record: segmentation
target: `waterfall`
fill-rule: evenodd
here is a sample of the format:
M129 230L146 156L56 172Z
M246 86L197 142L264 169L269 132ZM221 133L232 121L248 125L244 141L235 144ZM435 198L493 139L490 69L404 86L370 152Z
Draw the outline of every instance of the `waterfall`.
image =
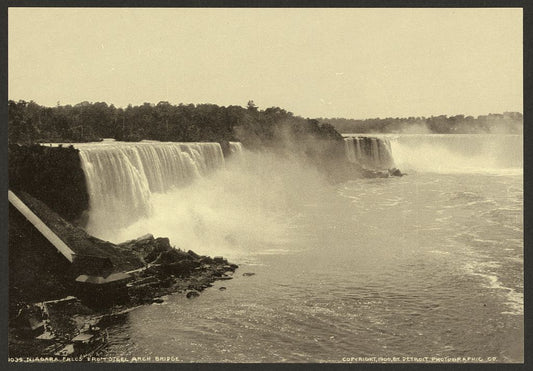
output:
M101 143L91 143L75 145L80 151L82 167L85 173L89 195L89 207L87 229L90 233L97 234L100 229L121 228L127 226L144 216L148 216L151 211L151 195L155 193L165 193L173 188L183 186L226 165L219 143L193 143L147 142L130 143L110 141L105 141Z
M229 142L230 153L233 154L243 153L243 147L241 142Z
M382 138L390 141L395 163L399 168L408 172L462 173L474 173L487 172L500 174L504 172L519 174L523 172L523 136L510 134L383 134Z
M384 138L353 136L355 137L346 137L344 141L346 157L351 163L357 163L366 168L377 169L388 169L394 167L394 163L391 151L391 145L388 139Z
M230 159L233 164L238 164L243 165L244 160L245 162L244 148L241 142L231 142L230 140L229 145L229 154L228 159Z

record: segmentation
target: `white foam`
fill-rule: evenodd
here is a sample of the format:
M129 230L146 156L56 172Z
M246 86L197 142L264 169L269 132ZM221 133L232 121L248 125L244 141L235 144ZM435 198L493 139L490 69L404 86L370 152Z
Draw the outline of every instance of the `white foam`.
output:
M481 277L486 281L485 287L494 290L502 291L506 299L505 303L510 310L501 312L502 314L513 315L523 315L523 306L524 304L523 293L519 292L512 288L503 285L496 273L490 271L485 273L483 270L489 268L496 268L500 266L500 264L496 262L492 262L487 262L467 263L463 266L470 275Z
M448 134L408 135L402 135L384 136L390 139L392 154L397 167L407 172L459 173L486 174L509 176L514 175L523 175L522 152L523 137L519 135L472 135Z

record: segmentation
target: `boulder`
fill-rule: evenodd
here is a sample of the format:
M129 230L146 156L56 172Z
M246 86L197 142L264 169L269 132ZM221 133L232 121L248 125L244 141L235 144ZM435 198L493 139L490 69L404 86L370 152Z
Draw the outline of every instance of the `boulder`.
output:
M200 259L200 262L206 264L213 264L215 260L210 257L206 256L202 256Z
M152 234L148 234L138 238L134 240L130 240L117 245L122 248L129 250L133 252L141 259L146 263L150 263L157 259L160 253L168 251L173 250L173 249L168 238L154 238Z
M200 295L198 291L194 290L190 290L192 291L187 292L186 297L189 299L197 297Z
M196 262L192 261L179 261L167 264L166 264L161 267L161 270L168 274L173 274L178 276L182 276L190 273L196 266Z
M398 168L391 168L393 169L389 169L389 175L391 176L395 176L400 177L404 175Z
M156 259L152 260L154 264L161 264L165 265L183 261L192 261L191 256L183 251L171 248L170 250L160 252Z

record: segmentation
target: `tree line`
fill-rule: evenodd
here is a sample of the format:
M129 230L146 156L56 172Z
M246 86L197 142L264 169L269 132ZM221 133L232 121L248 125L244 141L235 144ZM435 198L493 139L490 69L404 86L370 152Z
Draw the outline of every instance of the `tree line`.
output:
M241 141L244 145L255 146L261 145L268 146L278 145L282 142L304 142L310 138L332 140L342 140L340 133L390 133L413 132L450 133L522 133L523 115L517 112L484 115L476 117L465 115L397 118L378 118L361 120L340 118L320 119L304 118L278 107L272 107L261 110L250 100L245 107L233 105L225 107L212 104L173 104L163 101L156 104L146 103L137 106L129 105L123 109L104 102L83 102L73 105L42 106L34 102L9 100L8 105L8 143L27 144L45 142L79 142L98 141L105 137L125 141L137 141L145 139L164 141L214 141L218 142Z
M261 110L251 101L244 107L234 105L226 107L213 104L182 104L176 105L162 101L156 104L146 103L136 106L129 105L125 108L118 108L103 102L82 102L75 105L58 105L54 107L42 106L32 101L17 101L9 100L8 105L8 140L10 144L27 144L47 142L80 142L97 141L108 138L125 141L153 140L186 142L191 141L213 141L220 142L238 140L254 145L262 144L267 146L280 139L280 135L288 133L292 135L305 134L327 139L337 139L341 138L332 125L296 116L280 107L272 107Z
M321 122L327 122L333 125L335 129L342 133L401 133L405 132L418 133L459 134L490 133L503 133L518 134L522 133L523 125L523 115L518 112L505 112L502 114L496 114L480 115L476 117L471 116L459 115L450 116L444 115L427 117L414 117L402 118L396 117L364 119L326 118L317 119Z

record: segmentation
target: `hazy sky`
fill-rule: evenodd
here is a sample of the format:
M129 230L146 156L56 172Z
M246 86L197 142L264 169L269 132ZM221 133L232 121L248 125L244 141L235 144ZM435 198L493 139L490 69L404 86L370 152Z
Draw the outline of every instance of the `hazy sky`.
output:
M42 105L74 104L84 101L104 101L119 106L166 101L173 103L208 103L245 106L250 98L262 109L276 105L305 117L350 117L355 118L452 114L485 114L491 112L522 111L522 9L175 9L9 8L9 99L33 100Z

